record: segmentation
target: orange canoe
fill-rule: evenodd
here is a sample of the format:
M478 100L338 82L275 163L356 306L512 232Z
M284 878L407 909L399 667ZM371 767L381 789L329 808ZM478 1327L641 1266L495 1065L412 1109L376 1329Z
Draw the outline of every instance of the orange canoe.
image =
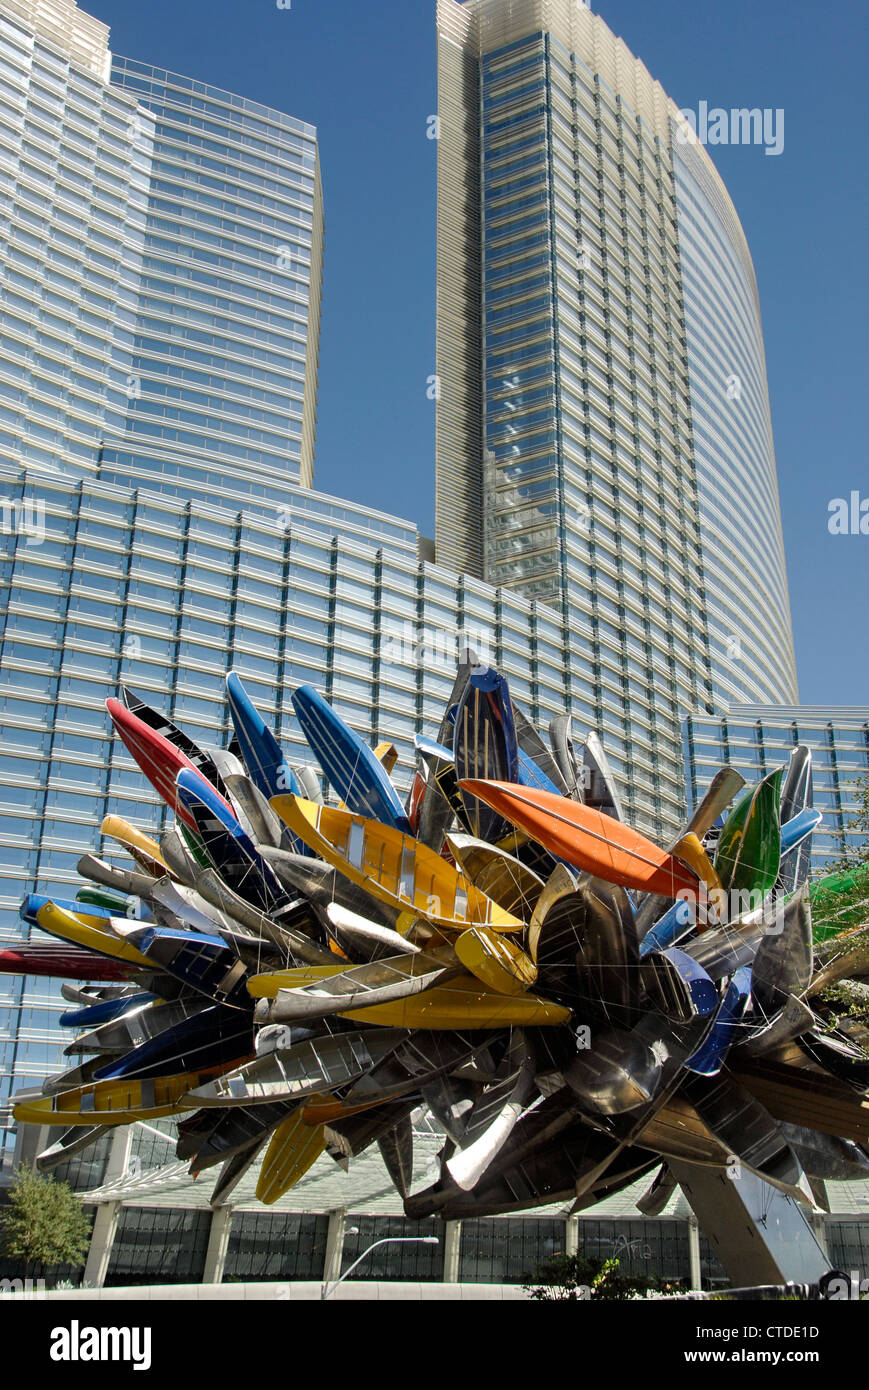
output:
M640 891L656 893L672 898L682 889L698 893L699 876L672 855L623 823L592 808L552 793L511 783L471 780L460 782L461 789L484 801L554 854L571 864L607 881Z

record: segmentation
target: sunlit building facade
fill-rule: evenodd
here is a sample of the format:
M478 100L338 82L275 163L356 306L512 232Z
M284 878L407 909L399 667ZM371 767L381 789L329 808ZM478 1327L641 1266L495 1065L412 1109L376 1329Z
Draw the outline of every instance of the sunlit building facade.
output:
M598 15L569 0L439 0L437 548L440 561L560 607L586 659L570 690L573 708L603 733L634 796L628 814L654 832L670 825L681 795L680 723L683 713L731 699L797 700L795 671L757 292L745 239L725 188L703 148L679 142L676 106Z

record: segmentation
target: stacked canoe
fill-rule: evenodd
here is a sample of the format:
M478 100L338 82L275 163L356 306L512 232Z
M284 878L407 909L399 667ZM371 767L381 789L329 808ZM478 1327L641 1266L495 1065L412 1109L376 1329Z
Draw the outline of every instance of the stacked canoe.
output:
M204 747L128 688L106 702L114 732L172 814L159 835L112 814L103 823L104 850L82 855L79 888L25 899L21 916L40 935L0 952L0 971L62 978L70 1067L15 1104L17 1121L58 1128L39 1165L47 1169L97 1140L104 1127L168 1118L177 1125L177 1155L195 1173L219 1167L212 1201L221 1201L256 1163L260 1200L276 1202L320 1159L346 1164L375 1143L410 1216L482 1216L568 1199L584 1209L646 1174L654 1178L644 1211L670 1190L669 1159L724 1169L733 1159L808 1205L814 1180L866 1177L869 1166L869 884L862 873L810 886L811 838L821 816L812 806L811 754L802 746L752 788L730 767L719 771L685 825L662 845L627 820L629 801L595 732L575 741L567 716L554 719L545 736L512 700L506 678L492 668L464 664L437 727L417 735L410 794L402 798L393 779L398 752L389 742L372 749L310 685L292 692L293 712L308 747L293 762L233 671L226 679L229 738ZM437 1180L414 1192L413 1118L423 1107L445 1136ZM812 926L813 901L824 909L817 941Z

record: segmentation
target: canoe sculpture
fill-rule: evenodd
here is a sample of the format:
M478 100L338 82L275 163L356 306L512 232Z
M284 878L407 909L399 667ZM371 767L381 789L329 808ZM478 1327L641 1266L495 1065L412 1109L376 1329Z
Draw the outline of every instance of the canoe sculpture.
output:
M310 686L291 693L309 755L289 758L233 671L226 680L231 749L210 738L206 749L130 690L106 702L116 733L176 818L159 835L112 814L101 827L109 848L82 845L81 888L26 897L21 916L35 937L0 951L0 972L52 975L65 982L68 1067L13 1101L16 1121L58 1128L37 1161L47 1170L95 1141L104 1128L160 1117L177 1128L177 1156L196 1174L218 1168L212 1201L222 1202L243 1175L258 1165L257 1196L266 1205L281 1199L316 1164L347 1163L375 1143L409 1217L471 1218L564 1200L584 1209L672 1159L722 1168L732 1159L804 1202L808 1177L864 1176L869 1166L867 1031L857 1018L836 1018L821 992L869 976L869 927L856 880L806 884L814 827L810 755L802 748L751 788L731 768L718 771L680 832L660 845L632 820L630 789L619 784L596 732L574 743L569 715L553 718L546 739L513 700L504 674L469 662L461 666L440 721L418 733L407 768L389 741L371 745ZM422 1105L447 1136L436 1181L420 1188L413 1160L414 1116ZM648 1209L658 1209L673 1185L665 1165L648 1194ZM817 901L826 913L813 941L812 909Z

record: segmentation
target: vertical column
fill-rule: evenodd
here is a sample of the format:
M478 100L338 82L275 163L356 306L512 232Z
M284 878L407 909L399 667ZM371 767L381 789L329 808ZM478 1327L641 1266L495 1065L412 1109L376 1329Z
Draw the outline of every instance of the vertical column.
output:
M446 1221L444 1228L444 1266L443 1283L459 1283L459 1270L461 1235L461 1221Z
M700 1291L702 1284L700 1253L700 1239L699 1224L696 1217L692 1215L688 1218L689 1262L689 1287Z
M579 1250L579 1221L577 1217L567 1217L565 1221L565 1254L569 1257L573 1257L577 1255Z
M329 1221L327 1235L325 1264L323 1276L324 1285L339 1279L341 1271L346 1220L346 1208L338 1208L329 1212Z
M122 1125L115 1128L112 1139L103 1182L105 1184L122 1179L126 1174L130 1165L130 1159L132 1146L133 1130L132 1125Z
M83 1277L83 1284L97 1288L102 1287L108 1270L111 1253L122 1205L121 1200L110 1200L98 1204L88 1256ZM114 1129L103 1184L122 1181L129 1167L133 1133L131 1125L122 1125Z
M223 1278L231 1226L232 1214L232 1206L225 1205L217 1207L213 1210L202 1283L207 1284L220 1284Z
M120 1201L107 1201L98 1204L89 1251L83 1277L83 1285L97 1288L103 1287L108 1268L122 1204Z

